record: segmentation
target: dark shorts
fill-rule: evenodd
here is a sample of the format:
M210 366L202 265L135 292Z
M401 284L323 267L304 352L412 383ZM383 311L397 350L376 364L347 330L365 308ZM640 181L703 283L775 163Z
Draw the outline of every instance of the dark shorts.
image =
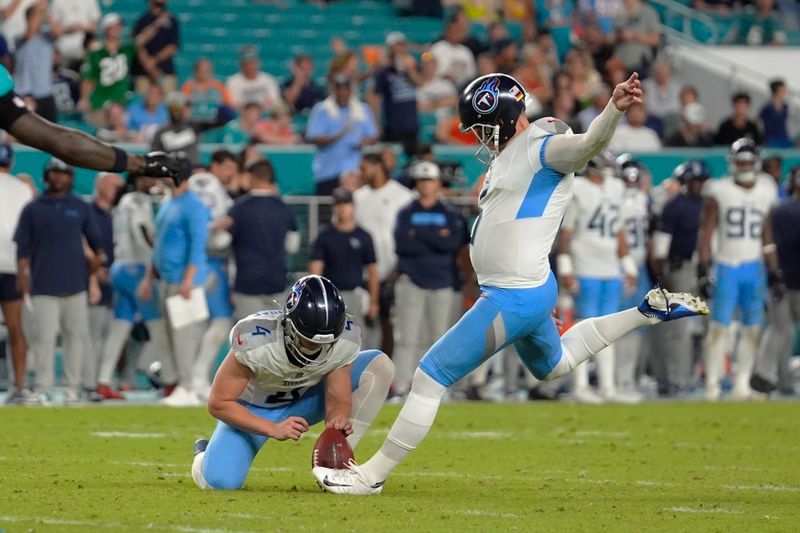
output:
M14 274L4 273L0 273L0 302L4 302L20 300L22 296L17 289L17 276Z

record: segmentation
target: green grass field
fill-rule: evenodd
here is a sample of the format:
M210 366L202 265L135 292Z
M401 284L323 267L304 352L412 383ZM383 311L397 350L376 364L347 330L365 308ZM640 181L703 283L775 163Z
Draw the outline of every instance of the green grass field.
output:
M189 475L192 442L211 431L214 422L203 409L172 410L155 407L12 408L0 410L3 428L0 444L0 528L9 531L92 531L105 528L121 531L368 531L599 531L799 531L800 522L800 403L719 404L665 403L636 406L579 406L564 404L445 404L428 438L390 478L381 496L350 498L320 492L309 473L310 454L318 427L297 443L268 442L257 459L243 490L236 492L199 491ZM380 445L399 407L388 406L356 452L363 461Z

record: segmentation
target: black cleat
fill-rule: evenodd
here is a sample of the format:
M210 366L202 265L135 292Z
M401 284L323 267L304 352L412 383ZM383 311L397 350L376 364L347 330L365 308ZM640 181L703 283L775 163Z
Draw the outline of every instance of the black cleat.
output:
M209 441L208 439L199 439L194 442L193 448L193 452L195 456L205 451L208 445Z
M750 387L754 390L760 393L768 394L776 389L776 385L759 375L754 373L750 379Z

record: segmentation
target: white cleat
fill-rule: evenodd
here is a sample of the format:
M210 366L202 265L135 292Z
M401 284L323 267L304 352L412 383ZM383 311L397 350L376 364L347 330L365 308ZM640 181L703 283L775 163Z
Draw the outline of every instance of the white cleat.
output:
M160 400L158 404L171 407L195 407L203 405L203 403L198 396L191 391L181 386L177 386L169 396Z
M669 292L661 288L654 288L647 293L638 308L641 313L648 317L657 319L661 321L668 321L690 316L705 315L709 314L709 309L707 304L702 299L689 293L682 292L678 293Z
M326 491L338 494L363 495L369 495L381 493L384 481L373 484L369 481L361 470L355 463L351 461L347 469L333 469L322 467L316 467L311 470L319 486Z
M586 387L580 387L574 389L570 397L577 403L588 404L600 404L604 403L604 398L590 388Z

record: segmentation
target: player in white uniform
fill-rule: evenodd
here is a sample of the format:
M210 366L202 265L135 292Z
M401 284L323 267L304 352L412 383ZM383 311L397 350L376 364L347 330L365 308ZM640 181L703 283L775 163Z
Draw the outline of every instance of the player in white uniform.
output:
M704 290L710 293L711 279L710 275L712 234L717 230L717 250L710 324L705 349L706 400L715 401L720 397L719 379L723 376L723 364L728 330L738 308L742 331L738 347L732 394L733 399L748 399L751 394L749 381L757 349L758 338L766 295L766 277L762 255L762 236L763 222L771 208L778 200L777 186L771 177L761 173L761 161L759 149L752 140L743 137L732 144L729 155L729 168L731 175L716 182L707 182L698 243L698 277Z
M128 176L129 191L122 196L112 213L114 244L114 260L109 273L114 296L114 318L104 343L98 379L97 392L107 399L125 399L122 395L112 388L113 374L120 356L135 323L140 320L145 323L151 338L140 357L141 361L159 359L157 352L165 347L165 328L156 297L157 285L152 288L153 296L148 300L141 300L136 293L151 260L154 231L153 197L148 193L156 184L156 178L133 175ZM168 367L162 369L163 378L170 380L175 371Z
M622 205L625 187L616 176L616 162L610 152L602 152L590 160L583 176L575 176L573 200L565 214L559 238L558 273L564 286L571 292L575 300L575 319L581 320L610 314L620 310L623 287L623 269L628 287L635 283L638 270L634 261L628 254L626 234L623 228ZM615 361L614 346L609 346L596 355L599 396L592 391L589 384L588 365L578 365L573 375L573 396L577 401L593 403L626 399L617 395L615 380Z
M633 307L643 298L652 286L647 264L648 242L650 219L648 194L642 189L645 168L629 154L623 154L616 159L618 174L625 186L625 190L622 201L622 222L627 239L628 253L637 269L638 273L636 284L625 291L622 301L621 309ZM636 373L642 357L643 331L636 330L615 342L615 374L618 391L628 399L641 400L641 395L636 388Z
M636 74L616 87L611 101L583 135L572 135L568 126L555 118L543 118L530 125L525 115L526 91L518 81L504 74L491 74L478 78L465 88L458 104L463 131L474 131L483 145L478 155L488 148L491 160L484 187L479 196L480 216L473 227L471 257L483 293L476 303L424 356L416 372L408 398L381 449L361 467L352 463L346 471L315 467L312 472L322 488L335 493L368 494L379 493L390 472L420 443L430 429L446 389L504 347L512 344L527 368L539 379L548 380L561 377L629 331L658 322L706 312L706 305L690 295L679 295L657 290L649 292L640 306L608 316L584 320L560 337L551 315L556 303L557 286L547 258L572 195L573 174L607 145L623 112L633 103L642 101L640 83Z
M231 349L215 377L209 400L209 412L219 420L210 440L198 440L195 444L195 457L192 468L193 479L200 488L237 489L243 485L253 459L268 438L297 440L312 425L325 419L325 426L346 432L349 445L354 449L384 403L393 377L393 366L390 359L378 350L361 351L361 329L345 311L345 305L335 286L326 278L311 275L300 279L290 290L283 311L262 311L239 321L230 332Z
M226 189L217 176L209 172L200 172L192 175L189 179L189 189L198 195L211 214L211 220L207 247L209 267L211 274L206 286L206 298L209 308L210 322L202 337L199 351L192 370L192 389L202 398L207 398L210 390L210 372L233 321L233 308L230 296L230 288L227 264L230 251L231 235L224 229L215 227L224 220L233 202Z

